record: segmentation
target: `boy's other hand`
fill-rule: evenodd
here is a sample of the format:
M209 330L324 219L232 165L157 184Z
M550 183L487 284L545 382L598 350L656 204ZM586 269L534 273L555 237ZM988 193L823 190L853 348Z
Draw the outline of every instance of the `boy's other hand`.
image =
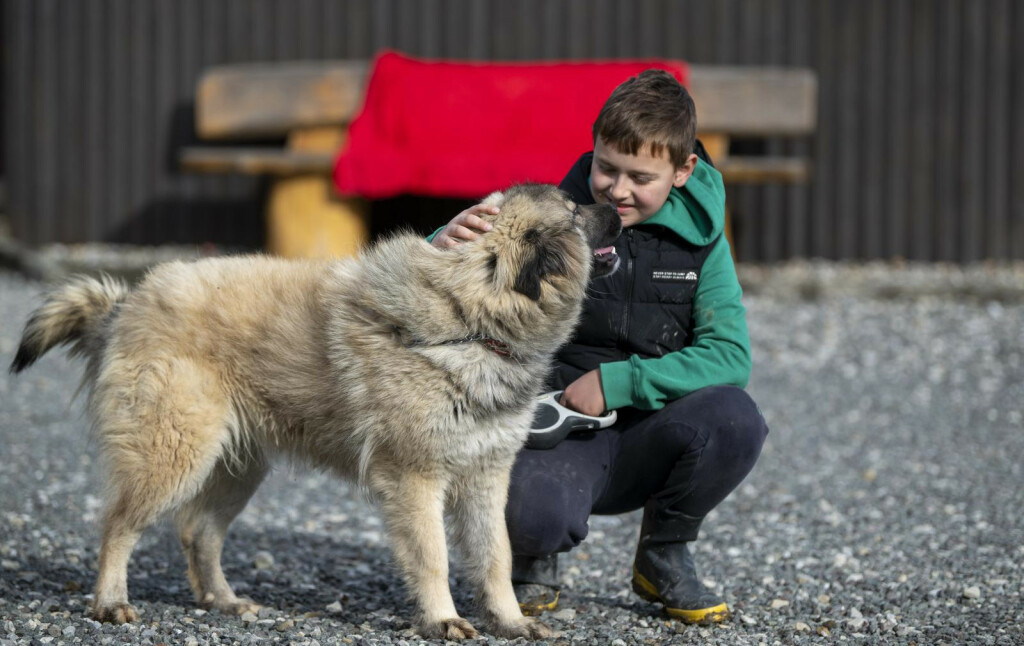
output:
M491 224L479 216L483 214L496 215L499 211L498 207L481 204L477 204L458 214L432 239L431 244L436 247L442 249L451 248L461 243L475 240L481 235L491 230Z
M605 400L601 382L600 371L596 369L586 373L573 382L565 389L559 402L561 405L586 415L599 416L605 413Z

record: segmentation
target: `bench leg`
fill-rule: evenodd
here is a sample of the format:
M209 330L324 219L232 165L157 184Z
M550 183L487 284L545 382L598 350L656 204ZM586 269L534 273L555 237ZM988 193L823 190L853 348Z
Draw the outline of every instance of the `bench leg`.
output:
M330 177L326 175L301 175L275 179L270 191L267 207L267 248L271 254L292 258L323 258L355 255L369 239L368 204L362 199L341 199L334 194Z

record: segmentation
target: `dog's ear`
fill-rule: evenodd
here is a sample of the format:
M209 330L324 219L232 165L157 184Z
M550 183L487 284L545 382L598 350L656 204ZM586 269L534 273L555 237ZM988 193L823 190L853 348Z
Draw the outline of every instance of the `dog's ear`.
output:
M540 282L543 276L543 260L540 253L534 253L522 266L513 286L514 291L518 292L523 294L532 300L536 301L540 299L541 291L541 286Z
M539 300L541 295L541 282L544 277L553 273L565 273L560 254L556 253L554 241L544 239L541 233L531 228L524 236L524 240L533 246L533 254L523 262L513 286L514 291L521 293L535 301Z
M500 206L504 200L504 193L500 191L495 191L490 194L483 199L480 203L490 206Z

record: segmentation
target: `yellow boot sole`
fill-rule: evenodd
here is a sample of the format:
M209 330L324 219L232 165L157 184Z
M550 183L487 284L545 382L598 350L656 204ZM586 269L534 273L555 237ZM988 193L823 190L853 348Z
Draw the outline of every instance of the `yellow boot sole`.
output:
M531 617L541 616L544 612L556 610L560 596L560 590L555 592L554 599L547 603L533 602L535 603L519 603L519 606L524 616Z
M724 621L730 614L726 602L711 607L699 609L682 609L669 607L659 595L655 587L634 568L632 582L634 591L640 596L646 600L663 604L667 614L688 624L703 624L718 623Z

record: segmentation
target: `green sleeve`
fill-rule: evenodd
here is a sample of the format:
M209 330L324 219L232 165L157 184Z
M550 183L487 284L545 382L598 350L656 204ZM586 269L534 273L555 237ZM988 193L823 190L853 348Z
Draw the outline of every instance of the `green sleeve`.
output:
M696 290L693 313L694 337L692 345L659 358L644 359L635 355L626 361L607 363L600 366L603 392L608 410L629 406L649 410L660 409L668 403L701 388L714 385L747 386L751 370L751 353L744 306L741 301L742 292L726 237L721 235L703 265Z

